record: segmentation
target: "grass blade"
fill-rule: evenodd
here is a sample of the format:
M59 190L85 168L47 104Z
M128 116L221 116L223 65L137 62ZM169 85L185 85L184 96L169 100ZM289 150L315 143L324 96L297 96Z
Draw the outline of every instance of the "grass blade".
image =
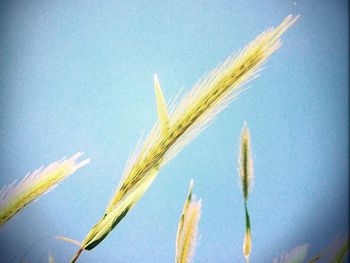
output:
M165 137L168 135L169 129L169 120L167 106L161 89L157 75L155 73L154 78L154 86L155 90L157 107L159 120L161 131L162 136Z

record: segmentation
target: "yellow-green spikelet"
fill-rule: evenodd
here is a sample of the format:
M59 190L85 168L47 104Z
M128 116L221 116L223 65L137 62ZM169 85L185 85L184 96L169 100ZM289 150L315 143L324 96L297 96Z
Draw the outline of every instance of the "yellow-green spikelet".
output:
M208 123L242 91L241 86L255 77L257 72L264 61L281 46L280 37L299 17L288 16L276 29L272 28L264 32L237 54L231 57L196 84L192 91L181 101L176 108L172 108L166 122L161 120L154 127L142 146L136 151L127 164L123 177L113 197L107 207L104 215L88 234L82 243L82 247L77 253L81 253L83 249L90 250L99 244L134 205L152 183L160 169L164 165L190 141L204 129ZM160 126L167 122L168 127ZM76 261L77 255L72 261Z

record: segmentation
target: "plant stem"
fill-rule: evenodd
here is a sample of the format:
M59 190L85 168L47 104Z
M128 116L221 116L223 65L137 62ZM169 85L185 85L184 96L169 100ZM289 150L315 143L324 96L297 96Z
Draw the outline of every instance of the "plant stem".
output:
M83 252L84 248L82 246L76 253L75 255L70 262L71 263L75 263L82 252Z

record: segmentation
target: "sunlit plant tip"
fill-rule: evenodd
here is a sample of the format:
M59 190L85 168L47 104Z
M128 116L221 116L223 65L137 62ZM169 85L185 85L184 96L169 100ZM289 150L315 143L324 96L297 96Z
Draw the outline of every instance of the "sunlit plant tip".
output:
M63 159L50 164L44 168L43 166L32 173L28 173L20 182L16 184L16 181L9 185L3 187L0 192L0 226L12 218L17 213L27 205L43 194L51 190L57 186L57 184L80 168L84 166L90 162L90 159L86 159L82 161L78 162L78 158L83 154L79 152L68 159Z
M182 214L179 221L176 243L176 263L190 263L192 258L194 255L195 248L197 240L198 224L200 219L201 211L201 200L197 200L192 197L193 180L191 180L189 191L186 201L184 205Z

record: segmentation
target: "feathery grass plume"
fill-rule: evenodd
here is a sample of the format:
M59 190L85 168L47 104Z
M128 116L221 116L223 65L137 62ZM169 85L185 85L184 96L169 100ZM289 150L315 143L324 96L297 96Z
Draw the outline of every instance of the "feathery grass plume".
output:
M250 137L249 130L246 122L245 121L241 134L240 149L238 161L239 163L239 174L241 181L242 190L244 199L246 229L245 234L243 245L243 254L246 259L246 262L248 263L251 252L252 245L251 232L250 220L247 205L248 198L252 183L253 177L253 163L252 158Z
M91 250L103 240L122 219L141 197L152 183L161 168L169 161L188 143L205 128L210 121L234 99L242 91L241 86L256 77L258 71L267 58L281 46L280 36L299 18L290 15L276 28L271 28L264 32L242 50L229 58L201 80L197 82L191 92L184 97L176 107L172 103L168 115L157 77L155 83L159 120L155 125L143 144L138 146L135 152L128 161L122 178L100 221L92 228L83 241L81 247L72 260L74 263L83 250Z
M282 254L279 258L275 258L273 261L273 263L303 263L307 255L308 246L310 245L306 244L303 244L305 245L299 246L295 248L289 252Z
M179 222L177 235L176 242L176 263L189 263L194 255L194 251L197 239L197 235L198 225L200 217L201 211L201 200L193 200L192 197L193 180L191 180L188 195L186 201L184 205L182 214Z
M77 159L83 154L79 152L68 159L63 159L50 164L45 169L43 166L32 173L28 173L20 182L16 184L16 181L9 185L3 187L0 191L0 226L1 226L32 201L36 200L39 196L53 189L61 181L76 171L76 170L89 163L89 158L77 163Z

